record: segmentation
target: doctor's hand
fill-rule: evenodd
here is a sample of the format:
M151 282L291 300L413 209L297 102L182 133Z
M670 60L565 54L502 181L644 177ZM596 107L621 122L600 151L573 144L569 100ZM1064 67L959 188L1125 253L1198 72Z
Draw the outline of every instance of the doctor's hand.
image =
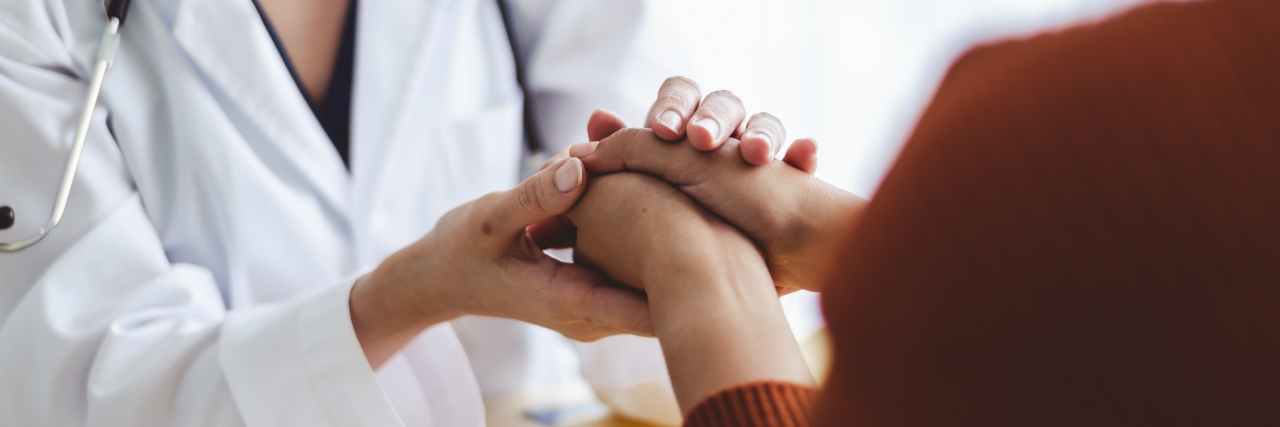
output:
M670 77L662 84L647 117L644 127L653 129L655 135L667 141L677 141L687 138L688 143L698 150L707 151L716 149L732 138L740 140L739 153L746 162L755 165L766 165L774 158L786 140L785 128L779 119L768 113L759 113L747 118L742 100L727 90L713 91L704 98L697 83L685 77ZM789 147L782 161L810 174L816 170L816 143L811 138L795 140ZM592 141L598 141L627 126L616 114L605 111L597 111L591 116L588 126Z
M509 318L548 327L576 340L590 341L611 335L625 333L653 336L653 329L645 296L635 291L613 286L603 277L590 269L552 259L526 234L526 226L562 214L574 205L586 187L585 174L580 159L564 159L531 177L512 190L492 193L447 212L425 237L385 259L379 267L356 283L350 297L351 318L358 338L369 361L376 369L427 327L467 314Z
M844 232L862 212L866 203L864 199L835 187L802 171L776 160L762 166L751 165L741 159L739 141L731 139L713 151L700 151L685 143L664 141L647 129L624 129L598 142L576 144L569 149L571 156L582 158L587 171L595 175L629 171L649 174L669 182L710 211L741 230L761 245L776 283L780 286L819 291L827 261Z

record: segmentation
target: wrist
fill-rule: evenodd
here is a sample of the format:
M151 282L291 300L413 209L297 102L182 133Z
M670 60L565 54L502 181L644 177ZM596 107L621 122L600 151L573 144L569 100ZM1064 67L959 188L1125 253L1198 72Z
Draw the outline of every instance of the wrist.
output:
M751 240L742 235L733 227L718 220L700 217L697 221L674 221L665 223L663 234L674 237L663 249L647 251L647 255L642 258L641 286L650 294L666 292L668 287L673 291L683 291L706 287L730 287L734 284L762 279L769 281L768 269L761 263L763 255Z
M797 186L791 206L796 207L785 215L791 219L784 226L779 239L769 241L764 244L775 279L779 286L798 288L820 293L827 270L868 204L867 200L816 179L811 179L801 186Z
M821 244L830 239L842 240L865 208L867 200L818 179L810 179L800 190L795 192L795 202L796 210L792 216L793 220L789 225L787 235L790 239L784 239L785 244L797 248L811 246L815 243Z
M388 257L373 271L357 280L351 291L349 305L353 327L369 362L376 369L426 328L462 316L462 312L453 308L440 285L445 282L436 280L431 262L424 262L420 252L422 248L416 243Z
M696 403L720 390L739 384L768 380L810 385L814 382L787 322L767 269L757 254L754 267L738 264L726 269L714 270L716 274L701 274L684 277L672 277L659 292L649 292L650 305L656 331L660 340L680 406L687 413Z

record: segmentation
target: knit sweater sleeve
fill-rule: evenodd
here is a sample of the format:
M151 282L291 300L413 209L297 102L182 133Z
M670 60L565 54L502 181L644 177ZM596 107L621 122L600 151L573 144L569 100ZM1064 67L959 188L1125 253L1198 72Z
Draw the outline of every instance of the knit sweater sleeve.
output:
M700 402L688 415L685 422L685 427L765 427L806 427L810 425L809 413L817 395L817 389L786 382L757 382L735 386L721 391Z

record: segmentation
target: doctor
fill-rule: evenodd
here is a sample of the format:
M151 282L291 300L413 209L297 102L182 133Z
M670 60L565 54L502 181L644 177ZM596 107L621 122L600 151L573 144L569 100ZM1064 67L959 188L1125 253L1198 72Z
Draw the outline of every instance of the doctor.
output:
M533 323L587 342L613 334L652 332L643 297L608 286L593 272L548 258L523 234L523 227L566 209L585 187L581 161L562 159L514 189L521 160L521 92L497 4L488 0L361 1L137 0L132 5L119 54L97 110L66 216L54 235L27 251L0 257L0 425L365 425L482 426L484 397L549 389L585 374L603 400L635 416L652 389L670 393L656 341L629 336L575 346ZM33 233L52 203L104 20L97 0L3 0L0 20L0 200L23 213L0 240L13 241ZM663 76L670 75L671 43L652 27L650 6L642 1L549 0L521 2L517 6L543 137L553 150L579 140L590 108L607 107L637 118ZM675 108L680 118L668 127L682 133L694 110ZM712 133L724 140L738 124L731 119Z

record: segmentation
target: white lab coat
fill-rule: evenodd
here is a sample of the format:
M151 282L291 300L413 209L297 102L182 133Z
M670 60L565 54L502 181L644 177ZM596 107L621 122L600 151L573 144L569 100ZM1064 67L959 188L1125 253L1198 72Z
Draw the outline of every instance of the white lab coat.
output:
M49 239L24 253L0 255L0 426L354 425L483 426L483 394L537 391L585 374L603 400L624 411L651 397L631 392L668 388L656 342L638 338L610 340L577 348L513 321L476 321L464 328L474 364L449 323L430 328L376 374L369 368L350 325L347 298L354 278L430 230L440 215L463 202L515 185L521 160L521 97L498 9L490 0L359 0L351 133L351 169L349 174L286 70L250 0L135 0L122 32L122 44L95 116L64 221ZM17 226L0 233L3 242L24 238L41 226L51 208L104 23L101 0L0 0L0 202L18 211ZM611 108L638 123L664 76L683 71L671 62L675 44L654 27L651 6L642 0L516 0L544 136L552 151L585 139L585 118L594 107Z

